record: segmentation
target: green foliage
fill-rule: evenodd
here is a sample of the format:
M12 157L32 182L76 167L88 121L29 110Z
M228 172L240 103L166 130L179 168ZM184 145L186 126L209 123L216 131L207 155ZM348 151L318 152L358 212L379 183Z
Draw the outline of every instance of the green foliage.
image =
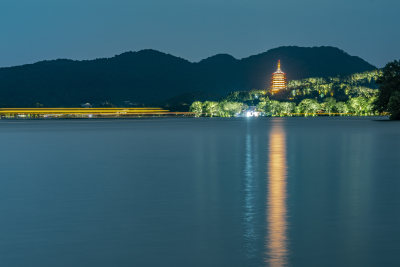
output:
M400 120L400 91L396 91L392 93L389 100L388 107L389 112L391 113L390 118L394 120Z
M196 101L192 103L190 107L189 111L195 113L195 117L200 117L202 115L203 111L203 105L200 101Z
M296 108L297 113L304 114L304 116L316 116L316 114L319 110L321 107L319 103L316 100L312 99L303 99Z
M335 97L336 100L340 99L345 101L351 97L358 97L360 96L369 98L375 96L377 93L376 87L376 82L382 72L379 69L362 73L356 73L352 75L344 77L316 78L310 78L299 80L293 80L288 82L288 88L294 100L300 101L305 98L316 98L322 99L330 97Z
M377 81L379 85L380 90L377 98L375 102L375 109L380 112L389 112L391 115L391 119L400 119L398 115L399 114L398 97L400 90L400 61L395 60L395 61L388 63L384 68L382 74Z
M292 116L295 111L295 107L296 107L295 103L286 102L282 102L281 105L281 115L290 116Z
M203 102L197 101L193 102L190 107L190 112L195 113L195 117L205 116L212 117L218 116L219 117L232 117L243 111L243 110L248 107L244 104L239 102L233 102L224 100L220 102L208 101Z
M358 97L360 98L352 98L348 101L348 105L350 112L356 115L362 115L364 105L365 106L366 106L366 102L364 98Z
M332 114L337 112L337 106L336 108L337 103L335 98L331 97L329 97L324 100L324 103L321 104L321 108L327 113L328 113L330 117Z
M267 102L265 101L267 100L262 100L264 101L260 101L256 106L256 110L260 112L265 112Z
M218 116L223 117L230 117L234 116L242 111L245 105L243 103L237 102L236 102L223 101L218 104Z
M275 100L271 100L266 102L265 111L267 115L275 116L279 116L280 113L281 115L281 109L280 102Z
M343 102L337 102L335 106L335 109L338 110L336 111L342 115L340 116L342 116L346 114L349 112L349 109L347 104Z
M259 103L256 108L258 112L259 111L264 113L268 116L292 116L295 111L295 103L287 102L281 102L274 100L270 100L267 98L260 102Z
M203 109L205 113L206 116L211 117L217 116L219 112L219 109L218 102L210 101L205 101L203 104Z
M374 108L373 103L375 99L376 98L372 98L368 99L363 97L357 97L355 98L351 98L347 103L348 109L350 113L357 116L370 115L374 115L375 113L373 109Z
M256 110L261 112L267 116L294 116L341 115L339 116L347 115L360 116L377 115L377 113L374 109L374 104L376 97L367 98L365 97L358 97L350 98L347 102L337 101L333 97L326 98L324 102L320 103L315 99L304 99L297 105L293 102L282 102L275 100L271 100L268 98L261 98L260 102L256 105ZM202 115L212 117L216 116L221 117L230 117L235 116L242 112L247 108L246 104L238 102L225 101L217 102L207 101L203 103L196 101L191 104L190 111L195 113L196 118ZM391 98L389 107L393 110L398 110L392 117L400 116L400 92L398 92Z
M308 116L327 115L331 116L336 115L354 115L358 116L375 115L378 113L374 110L374 105L377 101L378 90L376 88L376 81L383 83L384 79L378 77L385 74L380 70L375 70L362 73L358 73L345 77L319 78L312 78L290 81L288 85L288 90L273 95L262 90L240 91L230 93L227 97L220 102L194 102L190 109L197 114L205 113L206 116L210 116L231 117L243 111L247 105L252 106L256 106L256 110L261 112L267 116ZM386 110L391 110L393 115L392 118L396 118L400 115L399 93L392 97L387 98L387 106ZM396 77L400 71L394 68L392 63L390 70L390 75L386 74L387 80L391 77Z
M245 104L249 106L257 106L260 102L265 100L265 96L266 92L263 90L253 90L249 91L238 91L230 93L223 101L234 102L240 102Z

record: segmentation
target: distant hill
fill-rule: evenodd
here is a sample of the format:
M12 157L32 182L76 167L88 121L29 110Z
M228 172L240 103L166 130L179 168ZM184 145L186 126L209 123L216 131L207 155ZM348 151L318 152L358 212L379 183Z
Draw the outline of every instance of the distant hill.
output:
M236 59L229 55L221 54L210 57L199 62L193 63L178 57L153 50L146 50L124 53L111 58L77 61L61 59L7 68L0 68L0 107L30 107L40 103L46 107L75 106L88 102L98 106L106 102L119 106L126 105L164 105L169 106L189 104L194 100L199 100L222 97L233 91L257 89L264 89L269 83L270 75L276 68L276 63L279 58L282 63L282 68L287 74L287 79L302 79L310 77L329 77L367 71L377 69L372 65L358 57L352 56L337 48L331 47L314 47L310 48L290 46L276 48L260 54L241 59Z

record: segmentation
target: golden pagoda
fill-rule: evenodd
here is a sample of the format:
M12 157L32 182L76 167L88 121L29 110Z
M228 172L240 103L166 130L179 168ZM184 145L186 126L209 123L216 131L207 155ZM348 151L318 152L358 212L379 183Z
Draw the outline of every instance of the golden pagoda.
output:
M270 90L272 93L276 93L287 88L286 79L286 75L281 69L281 64L279 59L278 61L278 67L276 71L272 75L271 86Z

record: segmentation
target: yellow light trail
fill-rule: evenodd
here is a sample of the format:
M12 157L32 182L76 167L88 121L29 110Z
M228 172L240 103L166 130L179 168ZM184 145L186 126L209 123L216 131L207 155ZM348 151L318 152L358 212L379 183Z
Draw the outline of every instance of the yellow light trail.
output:
M37 116L41 117L64 116L117 116L115 117L124 116L140 116L144 115L149 116L155 115L154 116L168 115L172 116L177 115L182 115L191 116L194 114L190 112L172 112L168 110L160 108L148 107L144 107L142 108L0 108L0 116Z

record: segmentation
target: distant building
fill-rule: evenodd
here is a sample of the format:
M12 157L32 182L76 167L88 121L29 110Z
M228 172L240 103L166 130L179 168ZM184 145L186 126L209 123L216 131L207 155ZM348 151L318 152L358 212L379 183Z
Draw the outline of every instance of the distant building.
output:
M276 71L272 74L271 85L270 91L273 93L276 93L287 88L286 75L281 69L281 64L279 59L278 62L278 67Z

